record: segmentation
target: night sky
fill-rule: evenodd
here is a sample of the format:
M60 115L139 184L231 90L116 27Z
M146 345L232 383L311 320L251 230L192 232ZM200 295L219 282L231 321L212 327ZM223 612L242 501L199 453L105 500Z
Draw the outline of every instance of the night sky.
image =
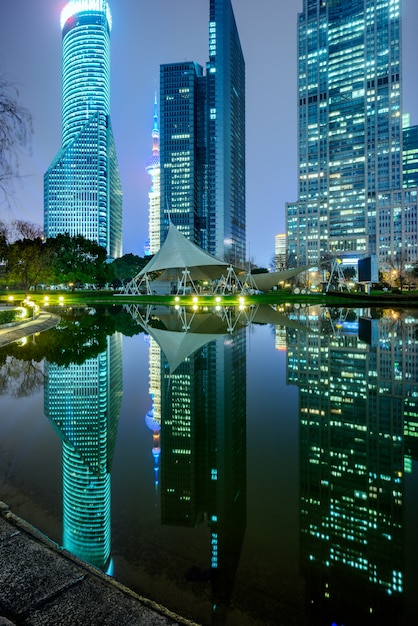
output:
M302 0L232 0L246 65L247 99L247 240L252 261L268 267L274 254L274 235L285 230L285 202L297 200L296 37L297 14L302 8ZM111 37L111 117L123 188L123 253L131 252L142 256L148 228L148 194L151 181L145 171L145 162L151 153L154 91L159 82L159 64L188 60L205 65L208 58L209 0L109 0L114 22ZM34 122L34 132L30 156L22 154L20 170L21 179L15 183L11 206L0 204L2 220L25 219L43 226L43 176L61 145L61 36L59 18L65 0L0 0L0 72L19 88L20 103L31 111ZM403 0L404 112L411 112L411 124L418 124L417 38L418 26L418 0Z

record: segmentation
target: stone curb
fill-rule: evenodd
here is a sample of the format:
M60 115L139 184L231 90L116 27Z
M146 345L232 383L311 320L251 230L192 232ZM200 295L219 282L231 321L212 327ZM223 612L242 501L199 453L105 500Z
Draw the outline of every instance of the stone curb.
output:
M27 522L12 512L7 504L0 500L0 516L10 523L16 530L35 542L42 544L45 548L56 554L57 558L61 558L71 563L77 568L93 577L106 587L119 592L142 605L151 611L160 615L174 622L183 626L199 626L195 622L191 621L176 614L165 607L136 593L121 583L112 578L93 566L83 561L76 556L60 546L31 524ZM14 626L14 622L10 622L7 618L0 616L0 626Z

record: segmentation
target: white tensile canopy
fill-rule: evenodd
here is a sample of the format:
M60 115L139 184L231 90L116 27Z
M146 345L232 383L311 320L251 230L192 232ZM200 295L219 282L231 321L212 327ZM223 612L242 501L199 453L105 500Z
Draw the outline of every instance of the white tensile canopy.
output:
M162 246L147 265L142 269L138 276L142 276L155 271L165 271L168 275L175 274L174 270L178 270L183 271L186 267L198 281L200 276L216 278L223 274L224 269L228 267L228 263L220 260L206 252L193 243L188 239L171 223L170 224L167 236Z
M186 288L188 282L196 292L193 281L211 281L217 279L222 279L224 292L228 286L234 284L234 288L243 292L253 289L263 292L269 291L281 282L307 270L310 266L306 266L275 272L268 272L260 274L252 274L241 272L228 263L217 258L201 249L182 234L173 223L170 223L167 237L159 250L142 270L132 280L125 288L125 294L137 295L141 293L140 286L145 283L148 294L152 293L149 276L154 272L161 272L158 281L168 282L172 281L177 283L179 291Z

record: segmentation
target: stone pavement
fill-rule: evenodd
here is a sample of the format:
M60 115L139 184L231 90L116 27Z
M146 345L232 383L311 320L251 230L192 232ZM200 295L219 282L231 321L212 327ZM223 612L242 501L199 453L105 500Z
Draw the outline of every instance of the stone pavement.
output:
M60 320L59 316L49 312L41 310L39 314L35 319L31 319L25 322L21 322L10 326L3 325L0 329L0 347L6 345L24 337L56 326Z
M140 596L58 546L32 526L11 512L6 504L0 501L0 626L136 626L140 625L163 626L177 625L197 626L191 622Z

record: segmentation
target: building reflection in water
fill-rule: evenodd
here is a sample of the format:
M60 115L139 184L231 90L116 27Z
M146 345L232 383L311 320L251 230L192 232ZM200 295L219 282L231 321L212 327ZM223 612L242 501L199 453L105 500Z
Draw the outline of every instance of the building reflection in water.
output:
M238 319L233 311L224 316L162 308L150 309L142 319L144 328L150 336L150 392L152 400L152 409L147 415L156 448L157 425L161 423L161 515L163 524L194 528L205 523L209 530L208 562L192 564L186 575L191 584L204 580L211 581L212 591L213 623L220 623L224 620L232 591L246 526L246 328L247 318Z
M416 459L418 427L418 385L417 378L418 348L416 320L405 315L401 317L387 312L375 320L364 312L305 308L297 317L318 332L299 333L289 328L287 354L288 383L299 386L300 436L300 518L301 564L307 587L307 603L318 624L401 624L406 611L404 543L405 531L405 471L410 470L412 457Z
M122 335L116 333L107 337L107 349L95 357L86 359L82 364L71 363L64 367L45 361L45 373L44 412L56 429L62 442L63 464L63 546L83 560L109 573L112 571L111 554L111 467L120 412L122 393Z

